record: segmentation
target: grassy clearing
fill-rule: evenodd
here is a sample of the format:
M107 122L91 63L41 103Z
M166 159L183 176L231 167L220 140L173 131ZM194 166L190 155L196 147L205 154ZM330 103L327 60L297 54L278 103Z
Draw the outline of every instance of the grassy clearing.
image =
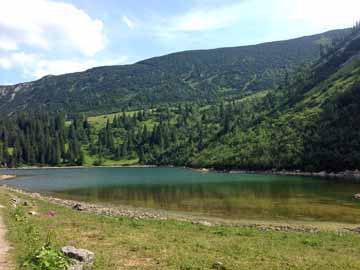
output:
M350 233L323 232L317 234L262 231L255 229L220 226L208 227L200 225L194 225L188 222L135 220L126 218L99 216L87 213L81 213L42 201L24 198L33 203L33 206L21 206L17 211L9 205L11 197L8 190L0 188L0 203L8 207L2 210L9 230L8 238L14 247L13 252L14 258L19 265L29 253L43 244L49 235L55 246L72 245L94 251L96 255L95 269L178 269L182 270L203 269L212 269L213 263L217 261L222 261L227 269L347 269L360 269L360 236ZM27 214L30 210L38 212L38 216L31 216ZM25 196L16 194L19 198ZM55 215L49 215L51 210Z
M104 157L103 158L101 166L130 166L139 164L139 159L130 159L114 160ZM84 151L85 156L84 157L84 166L90 166L88 167L94 166L94 162L98 160L98 157L93 155L91 155L87 152L89 151Z
M117 112L119 113L114 113L101 115L89 117L88 118L89 123L93 125L95 128L99 129L105 127L106 124L108 120L111 122L113 121L115 117L118 117L122 115L123 113L121 112ZM138 113L140 111L128 111L124 113L126 114L128 116L133 116L133 115ZM149 109L148 112L152 112L153 110L154 109Z

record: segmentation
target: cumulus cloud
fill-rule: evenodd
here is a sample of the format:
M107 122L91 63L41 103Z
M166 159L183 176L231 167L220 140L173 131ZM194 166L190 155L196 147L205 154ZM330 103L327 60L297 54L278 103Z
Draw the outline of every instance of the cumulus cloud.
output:
M5 50L15 50L24 45L49 50L71 50L79 52L84 55L91 56L104 49L106 40L103 31L103 25L102 21L96 19L92 19L86 12L70 4L45 0L0 0L0 49Z
M15 52L17 53L12 53L6 56L0 58L0 66L4 69L9 69L19 67L26 69L27 66L31 66L35 63L37 58L35 54L27 54L23 52Z

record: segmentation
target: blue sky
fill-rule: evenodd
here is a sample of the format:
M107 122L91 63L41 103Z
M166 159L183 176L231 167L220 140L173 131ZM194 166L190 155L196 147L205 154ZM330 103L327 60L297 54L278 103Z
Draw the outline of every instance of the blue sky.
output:
M359 18L360 0L331 1L327 0L148 0L99 0L0 0L0 84L12 84L37 79L48 74L59 74L84 70L96 66L134 63L140 60L177 51L246 45L269 41L286 39L318 33L333 29L349 27Z

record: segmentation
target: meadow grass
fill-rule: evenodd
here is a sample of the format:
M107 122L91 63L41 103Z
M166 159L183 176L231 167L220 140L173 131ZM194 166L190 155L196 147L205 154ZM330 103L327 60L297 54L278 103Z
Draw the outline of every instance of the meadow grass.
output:
M0 187L0 204L7 206L1 210L8 228L8 239L13 246L12 253L15 261L19 267L26 256L42 245L49 236L55 247L70 245L91 250L96 254L95 270L136 269L178 269L182 270L203 269L214 269L213 264L218 261L222 262L226 269L327 269L360 269L360 236L352 233L327 232L311 233L264 231L252 228L225 226L217 226L209 227L188 222L152 220L139 220L128 218L103 216L77 211L40 200L36 200L21 194L14 195L30 202L30 206L19 206L15 208L11 206L11 199L14 194L6 189ZM37 216L28 215L28 211L37 211Z

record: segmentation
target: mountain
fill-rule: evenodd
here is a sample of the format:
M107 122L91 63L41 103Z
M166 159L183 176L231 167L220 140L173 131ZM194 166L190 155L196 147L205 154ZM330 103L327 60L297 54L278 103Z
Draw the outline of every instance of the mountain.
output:
M178 102L173 104L162 104L166 96L153 107L134 111L128 111L91 117L78 116L66 119L64 114L50 114L46 112L21 113L14 116L0 119L0 166L39 165L59 166L70 165L112 165L139 164L188 166L224 169L259 170L280 169L312 171L336 171L355 170L360 168L360 24L339 41L330 46L321 49L321 57L307 65L300 65L296 71L285 73L278 85L266 90L255 89L245 96L219 92L227 98L217 100L213 103L183 102L180 95ZM185 57L187 52L148 60L144 63L119 68L139 70L137 65L144 68L158 66L169 69L172 62L167 57ZM186 65L189 61L183 60L176 64L171 74L178 78L187 69ZM204 66L202 74L211 74L215 66L207 70ZM51 81L65 76L59 76L42 79ZM87 73L64 75L79 77Z
M294 83L285 88L274 91L260 98L251 110L253 119L249 125L237 127L211 143L202 151L193 158L191 165L224 168L267 169L300 169L308 171L334 171L355 170L360 168L360 30L358 26L342 43L332 49L308 70L296 74ZM239 119L244 122L244 117Z
M0 114L5 115L28 110L64 111L69 114L82 113L94 114L115 112L124 109L147 107L153 105L196 100L206 102L212 102L224 98L232 98L244 96L258 91L276 87L279 83L283 81L286 73L303 63L316 60L319 56L320 46L325 46L334 40L342 38L350 30L336 30L317 35L284 41L274 42L251 46L182 52L154 58L139 62L132 65L100 67L81 72L56 76L47 76L37 81L9 86L0 86Z

